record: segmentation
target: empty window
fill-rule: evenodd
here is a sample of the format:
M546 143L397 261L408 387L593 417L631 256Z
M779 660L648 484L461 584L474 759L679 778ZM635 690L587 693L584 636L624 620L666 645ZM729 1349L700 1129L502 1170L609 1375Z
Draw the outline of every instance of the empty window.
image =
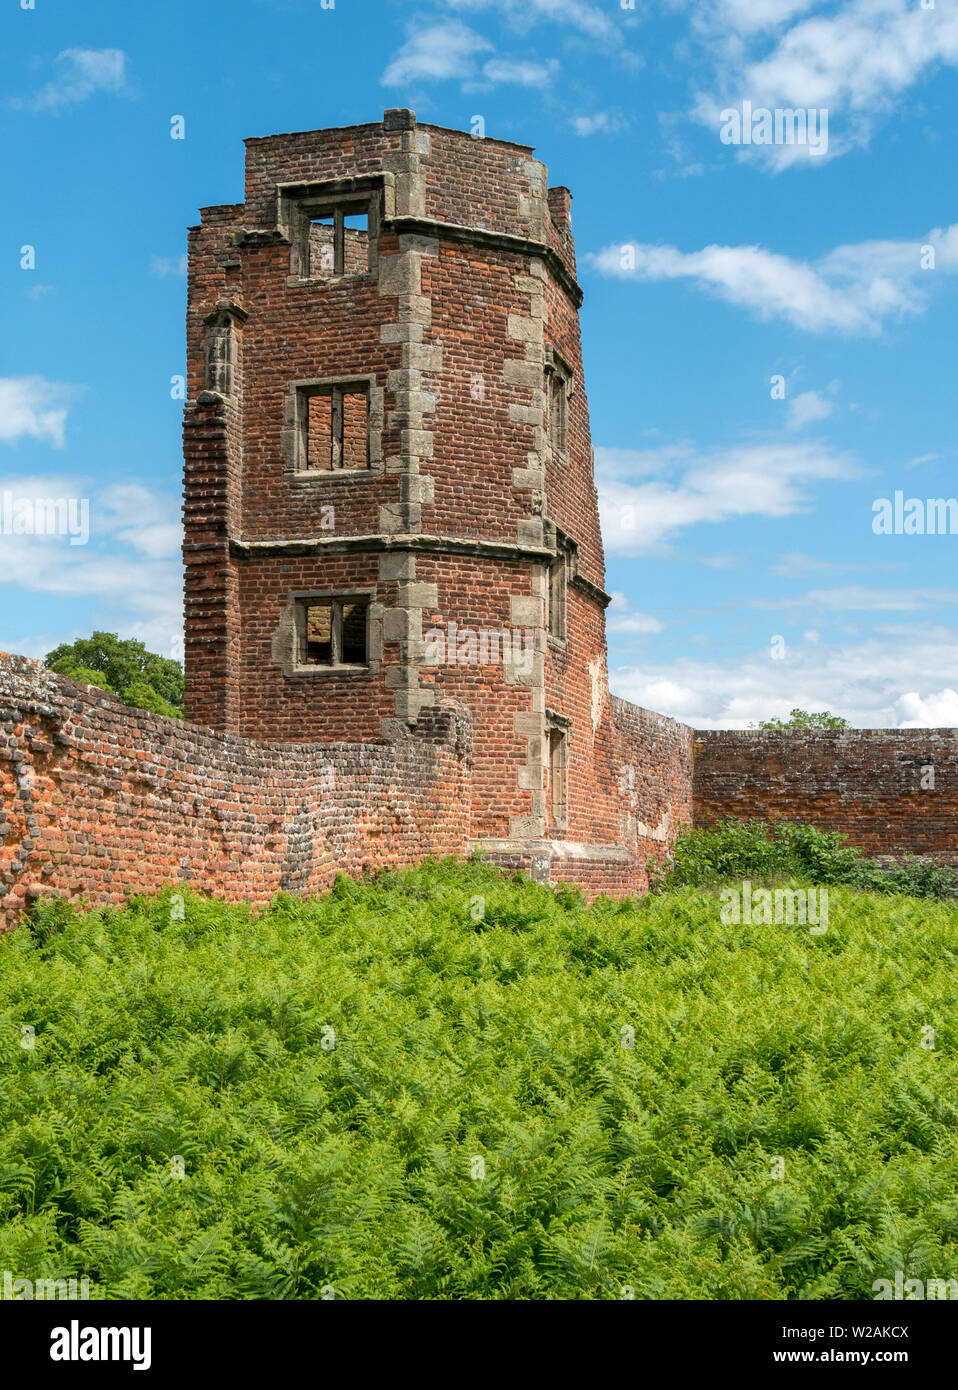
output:
M369 268L369 216L367 210L350 210L348 206L337 206L308 218L308 248L306 274L311 278L325 278L341 275L365 274Z
M299 623L300 657L299 665L309 667L363 666L368 664L367 633L368 599L344 597L302 600L300 604Z
M568 451L568 403L571 392L572 371L558 358L550 347L547 351L547 363L545 379L545 386L548 416L549 441L553 449L563 455Z
M554 371L550 377L550 441L553 447L563 453L567 451L567 405L566 384L564 378Z
M378 173L344 178L279 186L278 224L290 244L290 275L294 281L321 281L342 276L365 276L376 270L384 185L390 176Z
M549 636L560 641L565 641L567 634L567 558L564 552L560 552L555 561L550 565L548 573L548 597L547 628Z
M549 729L548 738L549 754L550 804L550 816L553 825L558 828L565 828L568 814L567 778L568 744L568 736L566 730L553 727Z
M369 467L369 427L368 388L364 385L333 386L301 390L299 397L299 469L330 471Z

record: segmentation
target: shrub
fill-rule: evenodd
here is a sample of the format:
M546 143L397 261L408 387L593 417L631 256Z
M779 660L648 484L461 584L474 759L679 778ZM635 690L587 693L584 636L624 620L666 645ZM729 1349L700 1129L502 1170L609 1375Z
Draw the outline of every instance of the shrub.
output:
M896 865L865 858L857 847L848 845L845 834L787 822L741 821L728 819L711 828L693 828L679 834L670 860L658 874L655 886L661 891L689 885L709 886L737 879L795 880L820 885L842 884L874 892L906 893L920 897L943 898L958 895L958 873L948 867L914 857Z

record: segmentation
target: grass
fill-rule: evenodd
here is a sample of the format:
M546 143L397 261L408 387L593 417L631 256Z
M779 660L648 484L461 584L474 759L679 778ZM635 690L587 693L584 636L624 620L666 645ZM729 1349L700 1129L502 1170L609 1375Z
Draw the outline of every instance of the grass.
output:
M684 886L635 902L594 904L473 864L445 861L360 884L342 878L322 899L277 898L263 914L201 898L134 900L127 909L75 915L51 906L0 944L0 1266L23 1278L90 1277L95 1298L621 1299L858 1299L870 1299L876 1278L947 1278L958 1272L958 1041L957 910L951 903L832 887L828 931L722 924L715 889Z

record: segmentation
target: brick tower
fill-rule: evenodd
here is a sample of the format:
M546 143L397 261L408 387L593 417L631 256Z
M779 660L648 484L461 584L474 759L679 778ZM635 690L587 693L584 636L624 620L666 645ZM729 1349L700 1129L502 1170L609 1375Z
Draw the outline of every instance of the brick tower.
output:
M548 187L546 169L528 147L418 123L410 110L389 110L381 122L249 140L244 204L206 208L189 238L189 393L185 424L187 719L257 740L378 742L421 737L442 706L467 707L473 724L471 836L493 855L606 861L625 857L622 764L605 668L604 569L580 346L579 304L568 189Z

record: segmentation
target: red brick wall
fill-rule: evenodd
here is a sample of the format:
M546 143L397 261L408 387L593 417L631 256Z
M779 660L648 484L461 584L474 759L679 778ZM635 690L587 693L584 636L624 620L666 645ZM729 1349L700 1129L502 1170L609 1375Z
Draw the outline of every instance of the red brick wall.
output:
M182 882L232 900L264 904L275 892L316 893L328 887L337 873L411 863L428 854L463 854L468 836L469 716L451 708L422 716L417 736L392 745L344 743L287 745L258 743L127 708L117 697L51 674L39 662L0 653L0 925L10 926L31 896L50 893L119 905L129 893L158 891L164 884Z
M465 854L471 834L472 721L464 706L447 697L466 693L457 676L476 679L476 668L458 668L454 682L443 681L443 706L421 716L415 737L396 743L260 743L131 709L114 696L49 673L39 662L0 654L0 921L9 926L31 896L50 893L120 904L130 892L150 892L177 881L238 901L265 903L278 889L313 894L329 886L336 873L414 862L427 854ZM617 753L598 769L618 813L602 827L602 854L589 857L577 843L503 861L558 882L578 882L588 894L641 892L647 885L646 862L660 858L688 809L688 741L681 725L613 699ZM512 713L507 686L500 719L486 718L485 739L506 754ZM660 830L668 813L668 834L654 839L642 826Z
M723 817L783 819L847 833L850 841L871 855L927 855L958 864L958 729L920 729L916 730L855 730L843 732L708 731L695 733L694 806L696 824L711 825ZM921 787L930 780L927 768L934 768L934 786Z
M429 472L434 479L434 505L425 511L425 529L460 536L515 541L517 520L529 516L529 498L512 487L512 469L524 465L531 438L530 426L510 420L509 406L526 402L521 389L503 383L503 360L521 355L522 345L507 337L508 314L528 314L529 298L518 293L513 279L527 268L524 258L469 248L457 243L439 241L439 256L423 258L423 292L432 296L432 336L443 342L442 373L427 379L427 387L438 394L438 408L430 424L435 436Z
M9 926L32 895L51 893L111 903L179 881L233 900L264 903L279 889L306 894L328 888L336 872L410 863L428 854L462 854L484 824L481 809L495 751L509 765L515 688L493 691L487 671L459 667L436 678L443 705L422 714L415 735L398 742L260 743L129 709L116 697L53 675L34 660L0 655L0 923ZM536 842L490 859L553 883L576 882L588 896L645 891L650 864L662 861L682 826L730 817L786 818L844 832L869 854L929 854L958 865L958 730L870 730L828 734L699 732L613 697L606 702L585 783L601 807L592 820L576 822L564 841ZM476 796L472 793L472 720L461 699L478 709L486 752Z
M681 830L692 824L692 730L665 716L638 707L616 697L608 697L595 739L577 751L573 738L570 765L570 799L574 812L567 835L555 841L532 841L522 847L489 854L489 859L505 868L520 869L542 882L578 884L589 899L602 892L612 897L646 892L651 867L663 862ZM575 809L577 795L592 804Z
M693 730L667 717L644 709L612 696L611 707L617 735L616 754L618 765L615 786L618 799L618 839L632 851L638 863L638 888L643 891L648 885L648 865L662 863L673 846L678 833L692 824L693 812L692 786Z

